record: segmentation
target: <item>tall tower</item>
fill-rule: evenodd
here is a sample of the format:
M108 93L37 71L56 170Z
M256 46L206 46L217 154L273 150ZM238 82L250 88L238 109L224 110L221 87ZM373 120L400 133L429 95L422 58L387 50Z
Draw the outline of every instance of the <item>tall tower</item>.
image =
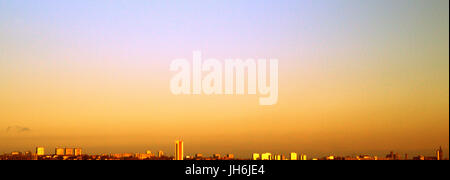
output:
M179 140L177 141L175 141L175 160L183 160L184 158L184 152L183 141Z
M437 157L437 160L443 160L444 156L443 151L441 146L437 151L436 153Z

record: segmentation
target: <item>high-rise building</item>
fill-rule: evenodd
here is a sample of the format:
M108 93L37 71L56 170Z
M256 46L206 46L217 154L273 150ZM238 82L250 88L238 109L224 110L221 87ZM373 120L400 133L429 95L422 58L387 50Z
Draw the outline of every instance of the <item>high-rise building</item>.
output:
M74 155L77 156L82 156L82 149L80 148L76 148L74 151Z
M158 157L160 158L164 156L164 153L161 149L158 153Z
M175 160L183 160L184 158L184 152L183 141L177 140L175 143Z
M253 160L260 160L260 154L258 153L253 153Z
M261 160L272 160L272 154L270 153L263 153L261 156Z
M443 151L441 146L437 151L436 153L437 157L437 160L443 160L444 156Z
M290 160L298 160L298 156L297 153L293 152L290 154Z
M72 148L65 148L65 155L68 156L74 156L74 149Z
M45 155L45 151L44 147L37 147L36 150L36 154L37 156L41 156Z
M55 155L59 156L63 156L65 153L65 152L64 148L55 148Z

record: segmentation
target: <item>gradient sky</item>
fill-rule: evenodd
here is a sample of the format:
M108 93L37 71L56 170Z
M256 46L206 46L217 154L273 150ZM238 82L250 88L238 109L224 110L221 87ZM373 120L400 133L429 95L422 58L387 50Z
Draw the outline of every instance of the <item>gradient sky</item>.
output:
M88 153L143 152L148 149L154 151L163 150L172 155L176 138L185 140L185 154L233 153L239 157L249 157L252 152L288 153L292 151L317 156L328 154L343 155L356 155L360 153L386 154L391 150L402 153L433 155L435 149L442 145L448 158L449 136L449 0L330 0L290 1L236 0L218 1L196 0L192 1L88 0L67 1L53 0L0 0L0 152L33 150L35 146L44 146L50 154L56 146L81 147ZM279 58L279 100L276 106L258 106L258 96L175 96L170 93L169 82L174 73L169 71L170 62L177 58L192 59L193 50L201 50L205 58Z

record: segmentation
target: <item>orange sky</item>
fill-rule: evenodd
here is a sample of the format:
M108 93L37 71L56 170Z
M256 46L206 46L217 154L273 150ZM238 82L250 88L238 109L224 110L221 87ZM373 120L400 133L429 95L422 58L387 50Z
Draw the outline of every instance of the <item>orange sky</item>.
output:
M175 139L184 139L186 154L233 153L241 157L249 157L252 152L288 153L292 151L314 155L330 154L345 155L361 153L386 154L391 150L403 153L431 155L442 145L448 158L449 136L449 33L448 1L435 1L430 3L419 1L395 2L387 9L379 2L338 4L328 1L312 3L297 2L292 4L281 2L273 7L269 4L250 5L233 1L232 3L213 6L201 14L182 5L167 6L163 3L150 6L134 3L126 4L124 12L118 10L121 5L117 2L105 7L92 5L92 9L85 8L83 3L61 4L57 7L75 7L66 12L48 3L42 5L43 9L2 2L0 8L0 152L33 150L35 146L45 146L50 151L57 146L75 146L84 148L87 153L138 152L163 150L172 155ZM274 106L259 106L257 95L187 96L176 96L170 93L169 81L175 73L169 71L170 62L176 58L192 59L193 50L202 50L204 58L279 58L279 101ZM150 12L156 7L166 8L163 15L156 17ZM263 14L271 8L277 9L272 16ZM234 14L219 13L231 8ZM118 19L114 21L107 15L116 15ZM219 23L229 25L224 29Z

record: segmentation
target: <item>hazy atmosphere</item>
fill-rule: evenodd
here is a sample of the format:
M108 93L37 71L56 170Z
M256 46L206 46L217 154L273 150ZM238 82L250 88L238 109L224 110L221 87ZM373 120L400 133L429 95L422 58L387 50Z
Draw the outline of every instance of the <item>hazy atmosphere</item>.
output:
M43 145L50 152L57 146L80 147L88 154L155 151L162 150L171 156L174 152L174 140L183 139L186 154L234 153L237 157L250 157L252 152L301 152L310 155L334 154L346 155L369 153L385 156L391 150L402 153L433 155L440 145L448 158L449 140L449 0L371 0L367 1L345 0L341 1L329 0L278 1L248 0L210 1L204 0L182 1L121 1L84 0L74 1L42 0L0 0L0 152L27 151ZM228 58L277 58L279 62L279 87L278 104L270 106L259 106L257 95L172 95L168 84L174 73L169 70L170 62L178 57L192 60L192 51L201 51L204 58L215 58L222 61Z

